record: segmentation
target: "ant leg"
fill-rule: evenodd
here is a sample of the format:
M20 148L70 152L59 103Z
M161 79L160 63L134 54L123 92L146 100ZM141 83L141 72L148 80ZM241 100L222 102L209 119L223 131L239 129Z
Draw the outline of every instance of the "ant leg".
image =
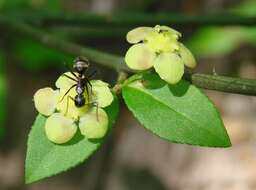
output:
M85 78L87 84L89 84L91 91L91 95L93 93L92 90L92 85L89 79L87 78Z
M89 66L90 68L90 64L87 58L86 60L84 59L83 61L87 62L87 67L85 67L83 74L85 75L88 70Z
M89 97L88 99L90 99L90 95L92 97L93 93L92 89L92 85L88 79L89 78L85 78L86 84L87 93ZM90 94L89 93L88 84L90 88Z
M96 107L96 117L98 122L99 122L98 111L99 107L97 102L93 102L92 105Z
M90 97L89 90L87 84L85 84L85 88L88 98L88 102L90 102Z
M90 87L91 92L91 96L93 94L92 87L92 85L88 79L88 83Z
M77 85L75 84L71 86L65 93L59 102L59 103L63 101L64 97Z
M97 102L93 102L85 104L86 105L93 106L91 107L96 107L96 115L97 121L99 121L98 112L99 107Z
M73 81L77 82L77 80L76 79L71 77L66 74L64 74L62 75Z
M69 101L70 99L74 101L75 101L73 97L69 96L68 95L67 101L65 114L63 115L66 115L68 111Z
M70 73L77 79L80 78L71 70L70 69Z
M64 63L64 64L67 69L67 71L68 69L70 73L77 79L78 79L78 77L66 63Z
M97 70L95 70L89 75L88 76L89 79L93 77L93 75L94 77L97 72Z

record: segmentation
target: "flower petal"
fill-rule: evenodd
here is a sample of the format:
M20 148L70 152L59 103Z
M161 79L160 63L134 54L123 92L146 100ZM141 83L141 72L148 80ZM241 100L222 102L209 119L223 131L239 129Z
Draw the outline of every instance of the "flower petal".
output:
M66 117L71 118L75 120L77 120L82 116L88 111L89 105L86 103L84 106L80 107L76 107L76 106L73 99L74 99L77 93L76 92L74 87L72 90L70 90L68 94L65 93L69 90L67 89L60 89L60 92L58 98L58 103L56 107L56 109L60 112ZM87 103L88 101L88 97L86 93L84 93ZM65 98L64 96L65 94Z
M187 67L194 68L196 65L196 61L193 55L188 48L186 48L181 42L180 45L179 52L184 63Z
M151 68L153 65L153 61L156 56L154 52L144 44L142 43L138 44L136 44L130 47L125 56L125 61L129 68L136 70L145 70Z
M52 114L55 110L58 100L59 90L54 90L51 88L48 87L40 89L34 94L34 100L35 106L38 112L46 116L48 116Z
M108 86L108 83L106 83L100 80L92 80L91 82L92 86L93 96L92 94L93 99L98 105L100 107L105 107L109 106L112 102L113 100L113 96Z
M167 32L171 35L177 36L175 37L177 38L182 36L180 32L177 31L170 27L166 26L162 25L164 26L157 25L153 28L156 28L154 29L158 31L158 32L162 31L163 32Z
M175 84L180 81L184 73L184 65L182 60L177 54L173 53L162 53L155 59L154 63L154 67L156 71L162 79L171 84Z
M77 130L77 126L75 124L72 119L69 119L63 116L63 115L59 113L55 113L49 117L46 121L45 126L45 130L47 138L51 141L55 143L60 144L65 143L72 139L72 138L75 134Z
M134 44L132 43L137 43L141 41L146 39L147 36L151 34L155 30L151 27L138 27L128 32L126 38L128 42Z
M63 89L66 88L64 89L69 89L70 87L76 83L76 82L70 79L65 76L64 75L64 74L70 77L75 79L75 78L72 74L71 72L67 72L63 74L57 79L57 80L55 84L57 88Z
M108 126L108 116L104 110L100 108L98 108L98 114L97 112L97 108L92 108L85 116L80 118L79 126L81 133L89 139L101 138L104 137L107 132Z

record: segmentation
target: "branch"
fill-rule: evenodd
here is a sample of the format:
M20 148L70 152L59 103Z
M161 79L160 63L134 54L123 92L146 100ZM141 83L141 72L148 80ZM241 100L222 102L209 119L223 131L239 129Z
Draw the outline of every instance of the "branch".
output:
M113 38L119 38L117 39L123 38L130 29L126 28L120 28L116 27L112 28L100 27L89 27L69 26L58 26L54 27L47 28L49 32L64 34L68 37L76 38L97 39L102 38L100 39Z
M256 80L252 79L243 79L239 78L222 76L216 75L211 75L195 73L189 76L191 82L196 86L202 88L211 90L215 90L225 92L239 94L250 95L255 96L256 94Z
M32 13L30 14L22 14L18 16L24 19L28 22L42 26L54 26L59 25L84 26L89 27L93 26L108 27L134 27L138 26L147 25L152 26L157 24L164 25L169 25L176 26L181 25L182 27L187 26L217 25L237 25L252 26L256 24L256 16L247 16L224 14L226 15L203 15L191 16L187 15L161 14L134 13L126 14L106 15L84 14L78 15L66 14L58 14L40 13L36 14Z
M34 28L27 24L13 20L0 14L0 27L10 31L14 34L24 35L47 46L57 49L76 56L81 55L86 57L90 60L97 63L115 70L118 71L133 72L124 63L123 57L102 52L94 49L79 45L75 43L62 39L60 39L53 35L47 33L39 29ZM227 77L214 75L198 74L188 74L188 77L191 82L198 87L214 90L232 93L242 94L249 95L256 95L256 80Z
M47 46L53 48L57 49L70 54L73 55L77 56L81 55L86 57L90 60L100 64L109 68L117 70L117 71L122 70L130 72L131 71L124 63L124 61L122 57L102 52L88 47L79 45L75 43L62 39L56 37L56 36L47 33L42 30L33 27L29 25L22 22L19 22L2 15L0 15L0 28L3 28L12 32L16 35L18 32L18 34L26 36Z

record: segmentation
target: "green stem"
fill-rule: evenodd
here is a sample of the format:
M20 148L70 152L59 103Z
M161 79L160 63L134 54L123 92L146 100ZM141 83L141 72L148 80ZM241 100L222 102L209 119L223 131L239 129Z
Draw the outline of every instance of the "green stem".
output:
M64 39L60 39L53 35L47 33L40 29L35 28L25 23L19 22L4 16L0 14L0 27L10 31L15 35L17 34L24 35L47 46L69 53L76 56L80 55L86 57L90 60L97 63L115 70L117 71L134 72L125 65L123 57L99 51L88 47L82 46ZM256 95L256 80L248 79L234 78L222 76L215 75L197 74L187 74L187 78L195 85L202 88L220 91L234 93L249 95Z
M27 14L21 13L23 14L15 14L31 23L43 26L70 25L86 26L87 27L91 26L110 27L133 27L137 26L146 25L152 26L157 24L164 25L200 26L205 25L238 25L251 26L256 24L256 18L255 16L227 15L192 15L162 14L132 13L109 15L82 14L79 15L75 14L60 14L38 13L39 14L31 13Z
M103 28L97 27L88 27L70 26L58 26L54 27L48 28L48 31L56 33L64 34L65 36L75 38L97 39L116 38L120 39L124 37L129 30L128 28L109 28L101 27Z
M118 95L119 94L121 93L121 90L123 86L124 81L126 80L128 76L127 77L127 73L120 71L118 74L117 82L113 88L112 89L114 93Z
M210 75L195 73L190 76L190 80L192 83L198 87L206 89L215 90L225 92L240 94L251 95L256 95L256 80L250 79L243 79L239 78L222 76L216 75Z
M67 40L59 38L53 35L31 26L25 23L16 21L5 16L0 15L0 26L6 30L8 30L12 32L16 35L16 33L22 35L26 36L47 46L53 48L63 51L76 56L80 56L79 55L87 57L89 60L93 61L102 65L118 71L120 70L131 71L124 63L124 61L122 57L106 53L84 46L79 45L75 43L67 41Z

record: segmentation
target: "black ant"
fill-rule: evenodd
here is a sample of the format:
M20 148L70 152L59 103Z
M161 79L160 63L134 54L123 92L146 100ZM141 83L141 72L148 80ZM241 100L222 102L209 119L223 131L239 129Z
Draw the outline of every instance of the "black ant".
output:
M97 106L97 103L93 102L90 103L90 97L92 94L92 86L89 79L97 72L94 72L92 73L88 76L85 75L88 69L89 65L90 65L88 60L85 58L79 57L75 59L74 62L73 68L75 72L74 73L71 69L70 72L73 76L73 77L66 75L68 74L63 74L63 76L64 76L71 80L77 82L69 88L60 101L62 101L67 94L74 88L76 87L76 93L77 93L75 97L68 96L67 105L68 108L69 99L71 99L73 100L76 107L81 107L85 105L92 105ZM85 90L88 97L88 101L86 101L86 98L84 94ZM89 93L89 89L90 87L90 91ZM76 74L77 72L78 74L78 75Z

